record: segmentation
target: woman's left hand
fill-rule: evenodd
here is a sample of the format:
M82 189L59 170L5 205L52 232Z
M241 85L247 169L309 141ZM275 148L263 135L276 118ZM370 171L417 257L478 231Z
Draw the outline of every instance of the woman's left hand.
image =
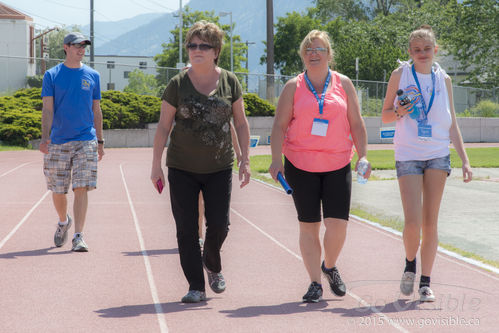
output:
M239 181L241 182L240 187L241 188L242 188L247 185L250 181L250 176L251 176L249 160L244 160L240 162L239 167Z

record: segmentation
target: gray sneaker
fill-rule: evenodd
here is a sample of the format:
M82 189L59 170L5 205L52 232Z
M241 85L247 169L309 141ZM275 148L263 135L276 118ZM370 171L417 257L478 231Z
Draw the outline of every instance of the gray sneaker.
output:
M420 301L423 302L434 302L436 298L432 290L428 286L424 286L419 289Z
M84 240L83 241L83 236L78 236L80 237L74 237L72 241L72 251L77 252L88 252L88 247Z
M411 295L413 293L415 277L415 273L411 272L404 272L404 273L401 279L400 285L400 289L401 293L407 296Z
M206 300L206 296L205 292L196 290L189 290L187 294L183 297L182 296L181 302L184 303L198 303Z
M68 222L65 226L58 224L57 227L56 231L54 235L54 243L56 247L60 247L64 245L67 240L67 235L70 228L72 224L72 220L70 216L68 214L67 217Z
M217 273L210 271L205 265L204 267L207 273L209 286L216 293L221 293L225 291L226 285L225 280L221 272Z

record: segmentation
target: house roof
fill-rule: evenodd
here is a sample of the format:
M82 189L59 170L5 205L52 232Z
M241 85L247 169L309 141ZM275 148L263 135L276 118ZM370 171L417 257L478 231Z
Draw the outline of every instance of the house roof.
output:
M6 5L1 2L0 3L0 19L4 19L19 20L33 21L33 19L29 16Z

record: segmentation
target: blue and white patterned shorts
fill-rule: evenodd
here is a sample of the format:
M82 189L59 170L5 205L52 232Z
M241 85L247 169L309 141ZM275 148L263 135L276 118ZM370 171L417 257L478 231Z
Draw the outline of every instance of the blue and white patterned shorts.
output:
M44 173L46 177L47 184L47 188L55 193L64 194L68 192L69 185L72 179L72 189L85 187L89 190L95 189L97 184L97 164L98 160L97 147L97 142L93 140L91 141L73 141L62 144L49 144L48 149L48 153L44 157Z

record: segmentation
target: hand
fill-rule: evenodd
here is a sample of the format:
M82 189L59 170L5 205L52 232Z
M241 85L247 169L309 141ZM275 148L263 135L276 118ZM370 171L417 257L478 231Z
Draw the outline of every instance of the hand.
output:
M239 181L241 182L240 187L241 188L242 188L247 185L250 181L250 176L251 176L249 160L244 161L240 162L239 169Z
M151 172L151 174L150 178L152 182L154 188L158 191L159 191L157 184L158 179L161 179L162 183L165 184L165 178L161 166L156 166L158 167L153 166Z
M105 155L104 148L104 144L98 144L98 159L99 161L103 159L101 158Z
M463 163L462 167L463 175L463 181L466 183L470 182L472 179L472 171L471 167L469 163Z
M283 161L273 161L270 166L269 168L269 172L273 179L277 182L277 175L280 171L283 175L284 173L284 168L282 162Z
M39 150L43 153L46 154L50 153L48 151L48 145L50 144L51 140L49 139L44 140L42 139L39 146Z
M402 117L413 112L414 108L413 104L411 103L403 105L404 106L400 105L400 101L398 101L398 105L396 108L396 112Z
M367 158L363 156L364 157L359 158L356 163L355 167L355 171L356 173L358 169L358 165L361 160L365 160L368 164L368 167L364 176L365 179L369 179L369 178L371 174L372 168L370 163L367 159Z

